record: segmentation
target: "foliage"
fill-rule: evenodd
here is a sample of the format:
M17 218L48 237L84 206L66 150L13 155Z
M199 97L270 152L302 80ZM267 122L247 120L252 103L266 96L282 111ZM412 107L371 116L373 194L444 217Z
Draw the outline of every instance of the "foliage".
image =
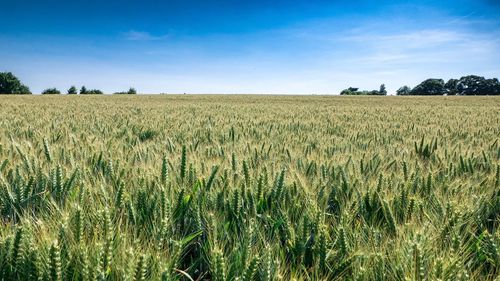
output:
M436 79L432 78L424 81L415 87L411 90L411 95L442 95L446 93L444 85L445 85L444 81L441 79Z
M0 116L0 280L497 280L500 272L499 236L500 210L500 145L498 132L500 99L488 97L394 98L356 97L222 96L165 95L152 97L106 96L66 99L50 96L37 97L3 97Z
M400 87L396 92L396 95L400 96L401 95L410 95L411 93L411 89L410 87L405 85L405 86Z
M387 92L385 84L381 84L378 92L380 96L381 95L387 95Z
M87 90L85 86L82 86L81 91L80 89L80 94L83 95L101 95L104 93L100 90L95 89Z
M457 82L456 91L458 95L500 95L500 84L497 78L490 79L486 79L483 77L474 75L465 76L460 78Z
M124 92L115 92L114 94L120 95L127 94L132 95L136 95L137 93L136 89L134 88L130 88L128 91Z
M452 95L500 95L500 83L497 78L487 79L481 76L473 75L470 75L459 78L461 79L449 79L446 83L441 79L427 79L413 89L410 93L412 95L441 95L445 94Z
M67 94L73 95L71 94L78 94L78 92L75 86L72 86L68 89Z
M446 93L449 95L455 95L459 92L458 91L457 87L459 80L455 79L452 78L447 81L444 86L445 88Z
M55 88L49 88L45 90L41 93L44 95L54 94L58 94L58 95L62 93L57 89Z
M361 91L359 91L359 88L356 88L350 87L347 89L341 91L340 95L387 95L387 92L385 88L385 84L382 84L379 90L365 91L367 90Z
M10 72L0 72L0 94L31 94L31 93L28 87L21 83L19 79Z
M92 90L88 90L87 93L89 95L101 95L104 93L100 90L96 89L90 89Z

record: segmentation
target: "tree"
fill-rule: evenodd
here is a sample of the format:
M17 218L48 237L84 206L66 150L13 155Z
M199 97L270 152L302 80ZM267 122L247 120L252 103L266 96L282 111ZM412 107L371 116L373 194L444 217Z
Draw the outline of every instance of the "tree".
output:
M78 94L78 92L75 86L72 86L68 89L67 94Z
M382 84L380 85L379 94L382 95L387 95L387 91L385 85L386 84Z
M129 94L136 95L137 93L136 89L131 87L128 91L127 94Z
M498 95L500 91L500 84L497 78L490 79L486 79L481 76L472 75L462 77L458 80L456 88L459 95Z
M31 93L28 87L21 83L19 79L10 72L1 72L0 75L0 94L31 94Z
M387 92L384 88L384 92L380 92L380 90L364 91L362 91L362 94L365 95L386 95L387 93Z
M81 91L80 89L80 94L83 95L97 95L99 94L100 95L104 93L100 90L95 89L87 90L85 86L82 86Z
M408 93L407 92L408 88L401 87L397 92L398 95L402 95L406 94L413 95L440 95L444 94L453 95L500 95L500 83L497 78L485 79L484 77L475 75L467 75L469 76L464 76L459 79L449 79L446 83L441 79L427 79L421 83Z
M498 79L497 78L493 78L491 79L486 79L486 84L487 94L490 95L500 95L500 83Z
M386 85L382 84L380 90L373 90L369 91L365 90L360 91L359 88L351 87L348 88L341 91L340 95L386 95L387 93L386 89L385 91L385 86Z
M117 95L127 95L125 94L132 95L136 95L137 93L137 91L133 88L132 87L126 92L116 92L112 94Z
M443 79L432 79L432 78L424 81L418 85L411 91L411 95L442 95L446 93L444 85L445 85Z
M96 89L92 89L86 92L88 93L86 94L91 95L101 95L104 93L100 90Z
M411 88L410 87L405 85L405 86L400 87L396 92L396 95L410 95L411 91Z
M51 95L56 94L58 95L62 93L57 89L55 88L50 88L45 90L42 93L42 95Z
M485 78L481 76L472 75L468 75L468 76L461 77L458 81L457 86L458 94L461 95L477 95L482 93L480 92L484 92L485 84Z
M444 86L447 94L450 95L456 95L458 91L457 90L457 85L459 80L455 79L449 79Z
M340 95L357 95L358 90L359 88L350 87L347 89L345 89L340 92Z

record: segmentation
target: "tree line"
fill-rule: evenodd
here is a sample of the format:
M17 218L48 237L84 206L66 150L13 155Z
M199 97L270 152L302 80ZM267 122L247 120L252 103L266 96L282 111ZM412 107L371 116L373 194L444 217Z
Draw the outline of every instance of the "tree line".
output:
M359 88L350 87L347 89L341 91L340 95L387 95L387 90L386 92L385 84L382 84L379 89L380 90L373 90L369 91L365 90L360 91Z
M413 89L408 86L402 86L396 91L396 95L406 96L407 95L420 95L424 96L433 95L500 95L500 81L496 78L487 79L481 76L473 75L467 75L469 76L464 76L459 79L450 79L445 83L443 79L437 79L433 78L425 80L413 88ZM351 87L341 91L340 95L387 95L384 84L382 84L379 90L365 91L360 91L356 88Z
M487 79L481 76L473 75L464 76L459 79L450 79L445 83L443 79L437 79L433 78L425 80L412 89L408 86L402 86L396 91L396 95L404 96L409 95L420 95L424 96L435 95L500 95L500 81L496 78ZM14 75L10 72L0 72L0 94L32 94L29 88L25 85ZM382 84L378 90L358 90L360 88L350 87L341 91L339 95L372 95L383 96L387 95L385 84ZM83 85L78 92L76 86L71 86L66 93L72 95L80 94L83 95L96 95L103 94L102 90L94 89L89 90ZM48 88L41 93L44 94L62 94L57 88ZM130 88L128 91L116 92L112 94L127 94L131 95L138 94L134 88Z
M25 85L14 75L10 72L0 72L0 94L24 94L28 95L32 94L29 88ZM100 95L104 94L101 90L95 89L88 89L83 85L78 92L77 88L75 86L71 86L65 93L69 95L74 95L78 94L83 95ZM56 88L49 88L44 90L41 94L46 95L58 95L62 94L61 91ZM128 91L116 92L112 94L137 94L137 92L134 88L130 88Z
M396 93L398 95L500 95L500 81L496 78L487 79L481 76L473 75L467 75L469 76L464 76L459 79L450 79L445 83L443 79L427 79L412 89L408 86L404 86L398 89Z

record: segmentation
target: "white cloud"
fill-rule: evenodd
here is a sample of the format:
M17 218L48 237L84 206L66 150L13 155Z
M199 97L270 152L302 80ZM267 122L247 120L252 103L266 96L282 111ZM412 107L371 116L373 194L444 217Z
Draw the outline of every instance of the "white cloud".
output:
M415 31L396 34L359 35L341 39L350 42L354 42L357 46L362 45L365 51L364 55L352 60L358 63L362 61L369 63L383 64L387 67L391 67L395 64L407 64L409 68L413 64L425 64L454 63L462 61L467 58L468 63L475 63L486 60L489 60L497 54L500 49L500 45L498 39L492 35L488 36L471 32L448 30L417 30Z
M342 41L370 44L382 47L403 46L410 49L414 49L438 46L443 44L463 41L467 39L467 35L455 31L435 29L431 29L429 30L419 30L395 34L365 34L349 36L339 39Z
M122 34L124 35L124 36L126 40L135 41L149 41L160 40L168 38L170 36L167 34L159 36L152 35L151 33L142 31L131 30Z

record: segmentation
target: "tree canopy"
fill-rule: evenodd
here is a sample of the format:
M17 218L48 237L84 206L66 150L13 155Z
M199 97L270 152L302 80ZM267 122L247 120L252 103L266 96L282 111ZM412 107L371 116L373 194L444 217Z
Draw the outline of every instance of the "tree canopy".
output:
M81 95L101 95L104 93L100 90L96 89L87 90L85 86L82 86L80 92Z
M96 89L92 89L86 92L88 93L86 94L91 95L101 95L105 94L100 90Z
M78 94L78 92L75 86L72 86L68 89L67 94Z
M409 94L410 95L445 95L443 94L452 95L500 95L500 84L498 78L487 79L481 76L473 75L467 75L469 76L464 76L459 79L449 79L446 83L441 79L428 79L424 81L411 90L409 93L398 90L397 95Z
M21 83L19 79L10 72L0 72L0 94L31 94L31 93L28 87Z
M413 95L443 95L445 92L445 88L444 86L445 84L443 79L436 79L432 78L424 81L411 90L410 94Z
M123 92L116 92L112 94L121 95L127 95L125 94L132 95L136 95L137 93L136 89L131 87L130 89L129 87L129 90L125 92L121 91Z
M373 90L369 91L365 90L360 91L359 88L350 87L341 91L340 95L387 95L387 90L386 92L385 84L382 84L379 89L380 90Z
M50 88L45 90L41 93L44 95L51 94L56 94L58 95L62 93L57 89L55 88Z
M405 86L400 87L396 92L396 95L410 95L411 93L411 89L410 87L405 85Z
M462 77L458 80L455 89L455 93L459 95L500 95L500 84L497 78L490 79L486 79L481 76L472 75Z

